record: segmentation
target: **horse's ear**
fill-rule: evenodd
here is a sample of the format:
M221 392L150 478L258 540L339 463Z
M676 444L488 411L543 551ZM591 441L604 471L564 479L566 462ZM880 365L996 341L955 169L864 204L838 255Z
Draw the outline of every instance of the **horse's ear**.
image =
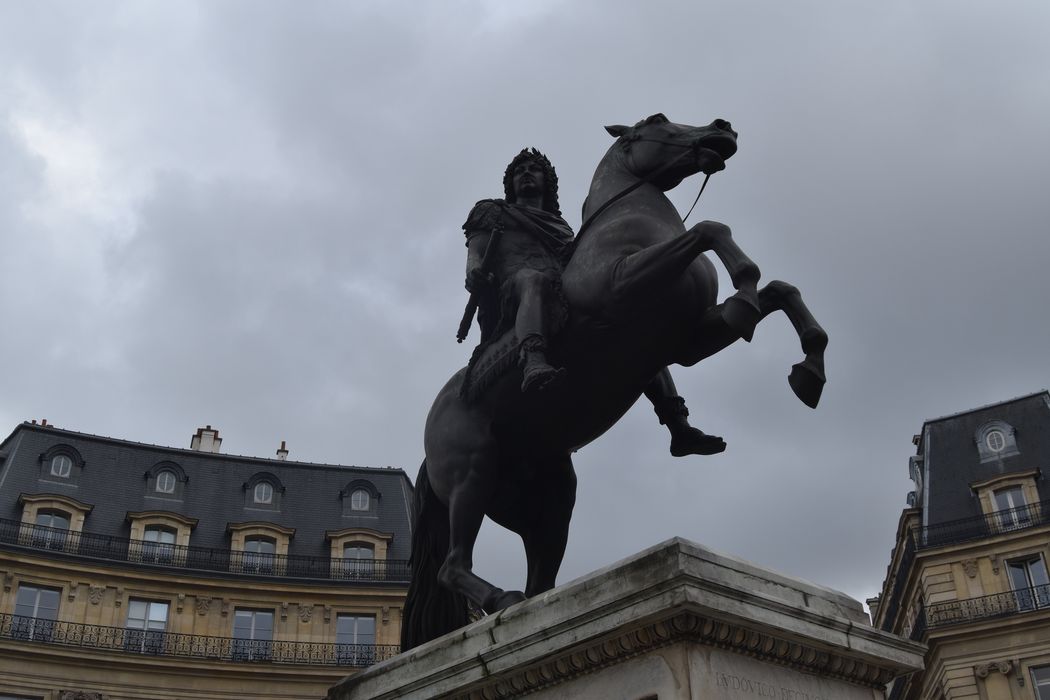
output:
M645 119L643 123L645 124L664 123L668 123L669 119L662 113L656 113Z
M615 138L622 136L627 133L631 128L623 125L612 125L610 126L604 126L605 130L612 136Z

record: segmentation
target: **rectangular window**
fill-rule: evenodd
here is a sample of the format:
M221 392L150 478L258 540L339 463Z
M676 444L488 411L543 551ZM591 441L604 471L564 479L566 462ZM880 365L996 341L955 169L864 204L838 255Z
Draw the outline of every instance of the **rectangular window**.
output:
M343 578L352 579L375 580L375 553L373 544L359 542L345 543L343 549L342 570Z
M1018 611L1032 610L1038 608L1050 607L1050 581L1045 564L1041 556L1035 556L1030 558L1007 561L1008 574L1013 589Z
M18 589L11 632L11 636L18 639L50 642L55 630L61 590L22 584Z
M250 537L245 540L244 547L242 571L264 574L273 574L276 544L273 539L261 537Z
M1050 665L1031 669L1033 689L1035 694L1036 700L1050 700Z
M169 606L167 602L133 599L129 600L124 643L125 650L136 653L151 654L162 654L164 650L166 624Z
M173 529L160 526L149 526L144 529L142 551L142 561L156 563L169 564L174 560L176 533Z
M338 614L337 619L337 629L336 646L337 662L340 664L361 667L366 667L375 663L375 636L376 628L375 615L366 615Z
M235 610L232 654L234 660L243 661L264 661L271 659L272 635L274 614L272 610L248 610L239 608Z
M67 514L56 511L42 511L37 513L31 546L43 548L60 550L65 548L70 521Z
M1000 530L1005 531L1027 527L1031 525L1031 515L1027 507L1022 486L1012 486L994 492L997 519Z

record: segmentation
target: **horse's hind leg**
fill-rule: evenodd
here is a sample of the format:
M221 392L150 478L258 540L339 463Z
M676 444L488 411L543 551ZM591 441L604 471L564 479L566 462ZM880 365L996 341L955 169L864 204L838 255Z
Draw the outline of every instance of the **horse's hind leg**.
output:
M741 250L732 237L730 228L718 222L704 221L691 228L689 232L695 235L701 244L703 252L712 251L717 255L725 267L737 292L728 298L722 305L722 316L728 326L740 337L749 342L752 340L754 329L763 316L758 298L757 285L760 278L760 271L757 265Z
M474 574L472 554L485 515L486 509L497 489L495 476L498 470L495 458L476 455L470 459L472 463L464 472L465 476L455 484L449 496L449 552L438 574L438 579L445 587L462 593L487 612L499 610L524 599L524 595L517 591L506 592Z
M798 398L813 409L817 406L826 380L824 370L824 351L828 342L828 336L814 318L803 301L799 290L792 285L781 281L772 281L759 292L759 301L764 317L777 310L782 310L789 319L800 338L802 349L806 355L803 361L793 365L789 380L789 384Z

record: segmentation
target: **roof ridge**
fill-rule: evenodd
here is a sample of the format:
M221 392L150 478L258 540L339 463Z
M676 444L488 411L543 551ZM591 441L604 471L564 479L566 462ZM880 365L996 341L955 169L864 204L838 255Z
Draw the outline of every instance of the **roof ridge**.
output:
M402 468L393 466L377 467L354 465L346 465L272 458L216 452L206 452L192 449L161 445L89 433L48 425L43 425L24 420L16 429L27 429L50 433L60 433L87 439L189 455L258 462L293 467L310 467L343 470L355 470L386 473L399 472L407 479L407 474Z
M927 419L922 422L924 426L930 423L957 417L1011 403L1017 402L1039 396L1050 395L1050 391L1044 389L1032 393L990 403L976 407L963 410L933 418Z

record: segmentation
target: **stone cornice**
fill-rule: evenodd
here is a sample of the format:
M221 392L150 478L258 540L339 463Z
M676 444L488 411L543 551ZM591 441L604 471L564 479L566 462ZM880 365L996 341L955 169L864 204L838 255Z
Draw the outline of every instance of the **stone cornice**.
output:
M638 655L680 642L696 643L714 647L806 672L869 687L880 689L896 675L893 670L742 626L687 612L603 640L568 651L542 663L470 688L463 693L451 696L455 700L499 700L513 698L570 680Z

